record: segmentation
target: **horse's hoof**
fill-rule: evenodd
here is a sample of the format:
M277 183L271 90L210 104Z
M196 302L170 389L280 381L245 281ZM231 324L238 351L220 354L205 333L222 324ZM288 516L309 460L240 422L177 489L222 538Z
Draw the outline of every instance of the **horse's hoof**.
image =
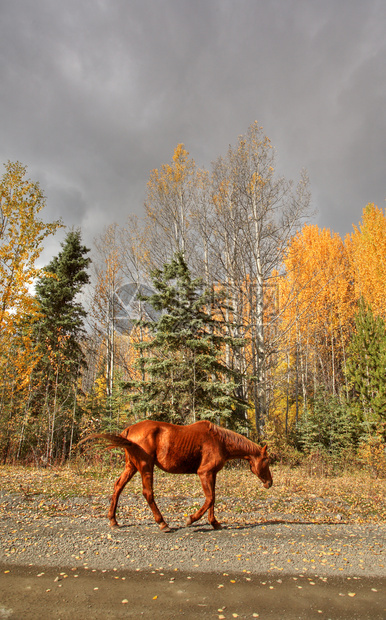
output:
M109 524L111 529L119 529L119 527L120 527L118 523L114 522L116 523L111 523Z
M187 527L191 525L192 525L192 521L191 517L188 517L185 523Z
M214 522L216 523L212 523L212 527L216 530L220 530L223 529L221 524L218 522Z
M171 531L171 530L167 524L165 523L166 524L162 524L159 526L162 532L166 533L170 533Z

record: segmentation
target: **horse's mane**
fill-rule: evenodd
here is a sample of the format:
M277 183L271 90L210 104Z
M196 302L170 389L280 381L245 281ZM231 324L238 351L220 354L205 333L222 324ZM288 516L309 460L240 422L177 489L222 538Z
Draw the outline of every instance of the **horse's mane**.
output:
M245 437L233 431L216 425L210 422L210 431L217 435L222 440L223 440L226 446L232 448L238 448L247 452L251 454L260 454L260 447L252 441Z

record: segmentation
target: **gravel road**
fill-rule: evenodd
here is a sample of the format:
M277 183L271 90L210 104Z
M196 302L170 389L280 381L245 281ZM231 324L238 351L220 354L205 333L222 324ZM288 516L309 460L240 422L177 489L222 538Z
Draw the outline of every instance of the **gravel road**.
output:
M234 515L218 514L224 528L216 532L204 519L188 528L183 526L184 520L183 514L178 522L168 521L172 531L168 534L162 533L154 522L150 511L144 512L142 520L132 523L124 513L121 517L121 528L111 531L100 504L93 505L92 499L74 498L65 502L66 511L56 502L39 497L27 501L22 495L4 495L1 500L0 534L1 538L0 562L5 564L57 566L58 562L64 566L79 565L97 569L121 568L139 570L164 568L196 572L221 572L229 568L234 572L250 571L254 573L291 574L312 572L322 576L333 575L386 577L385 547L386 525L333 523L329 524L312 523L301 520L285 520L273 514L267 521L258 513L243 513L235 520ZM143 506L143 498L128 495L123 502L129 516L131 503Z
M201 585L201 593L215 591L228 583L235 583L232 597L212 604L224 604L211 611L212 616L203 616L210 594L202 596L202 608L192 611L185 607L169 609L169 615L158 614L158 618L191 617L256 617L273 618L281 615L268 615L275 607L273 600L263 615L251 609L243 612L240 588L253 583L260 588L283 588L275 602L288 600L290 579L293 587L302 581L315 584L311 596L316 617L343 618L350 607L342 608L338 615L328 615L334 607L319 604L327 595L320 589L330 585L337 601L339 596L358 595L360 585L363 591L362 607L351 607L350 618L386 618L386 602L383 594L386 574L384 548L386 525L337 523L324 524L284 518L271 514L268 521L258 513L243 513L237 516L219 512L218 516L224 525L222 530L214 531L205 520L186 529L183 514L169 519L170 533L162 533L154 522L150 513L142 512L142 519L133 522L128 516L143 504L143 498L126 496L120 518L122 527L111 531L104 513L108 505L95 498L73 498L65 501L65 509L54 500L48 501L39 496L28 499L20 495L3 494L1 501L2 517L0 521L1 545L0 555L1 583L14 579L14 587L20 587L34 576L35 586L24 586L35 592L36 579L48 579L58 587L64 575L82 574L84 579L103 580L94 589L102 588L107 578L125 580L142 580L141 595L153 600L160 588L155 580L163 578L165 601L172 602L165 589L179 579ZM7 611L15 609L7 599L5 590L0 587L0 618L39 618L39 605L35 617L31 600L30 615L13 615ZM286 618L312 618L311 607L304 606L292 616L290 612ZM106 609L100 617L95 609L91 617L87 610L92 603L87 602L83 616L78 608L78 617L109 618ZM236 592L240 595L240 603L234 612L226 614L225 607L229 610L231 601L237 599ZM61 619L74 617L62 606L61 614L46 616ZM370 592L376 598L378 607L372 607L367 598ZM126 612L113 617L137 617ZM199 605L197 596L184 597ZM262 592L259 601L265 600Z

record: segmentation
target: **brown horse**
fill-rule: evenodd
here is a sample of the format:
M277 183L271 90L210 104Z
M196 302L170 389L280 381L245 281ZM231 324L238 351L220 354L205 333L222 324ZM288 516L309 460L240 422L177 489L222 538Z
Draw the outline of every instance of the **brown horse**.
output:
M197 474L200 479L206 499L202 507L187 518L186 525L190 525L200 519L207 510L209 523L216 529L221 529L219 522L215 519L214 512L216 475L229 459L245 459L249 461L251 472L257 475L267 489L273 486L266 446L262 448L243 436L204 420L185 426L181 426L168 423L146 420L137 423L125 429L120 435L108 434L95 434L82 441L93 438L107 440L110 447L121 447L125 449L126 464L125 469L115 484L108 515L111 527L118 527L116 512L119 497L125 486L138 470L142 478L143 493L161 530L166 532L170 530L154 500L153 485L153 471L155 465L166 472L179 474Z

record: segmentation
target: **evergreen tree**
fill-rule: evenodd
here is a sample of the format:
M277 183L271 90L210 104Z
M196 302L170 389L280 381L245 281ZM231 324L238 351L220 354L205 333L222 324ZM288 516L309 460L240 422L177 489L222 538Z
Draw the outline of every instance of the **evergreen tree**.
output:
M44 275L40 277L36 285L36 297L40 310L40 318L35 327L35 336L41 357L37 372L34 377L35 395L33 404L37 416L43 416L46 423L46 439L45 443L46 459L50 460L59 454L65 459L71 447L76 429L78 376L82 367L85 363L81 342L85 332L84 323L86 312L78 297L84 286L89 280L87 269L91 260L86 256L89 251L81 242L81 232L77 230L68 233L62 245L62 249L44 269ZM40 420L41 427L44 420Z
M384 320L379 316L375 317L370 306L361 299L355 321L355 331L350 344L347 365L347 375L351 388L349 400L362 426L364 434L371 435L385 427L386 417L386 331Z
M302 416L296 430L296 440L303 451L307 454L317 450L325 452L334 457L339 457L342 451L353 448L357 443L357 425L345 403L341 402L338 397L331 395L320 389L315 396L314 401L309 406Z
M39 338L49 350L56 351L62 348L62 354L72 370L84 361L80 340L84 333L84 319L87 314L81 302L77 300L78 296L85 284L89 283L89 277L87 269L91 261L86 255L89 251L81 242L81 235L80 230L68 232L65 240L62 244L62 250L44 269L45 274L40 278L36 285L36 298L40 306L41 318L39 322Z
M149 339L136 344L140 351L138 362L142 375L142 380L130 382L127 386L135 390L131 395L134 415L180 423L184 423L205 418L223 422L240 429L246 428L245 404L235 397L238 378L224 363L221 358L226 345L236 346L242 343L226 336L225 324L222 317L221 295L202 290L201 279L192 279L182 252L177 252L172 260L161 270L155 269L151 275L155 294L141 298L153 306L160 313L157 322L142 320L139 324L148 331Z

